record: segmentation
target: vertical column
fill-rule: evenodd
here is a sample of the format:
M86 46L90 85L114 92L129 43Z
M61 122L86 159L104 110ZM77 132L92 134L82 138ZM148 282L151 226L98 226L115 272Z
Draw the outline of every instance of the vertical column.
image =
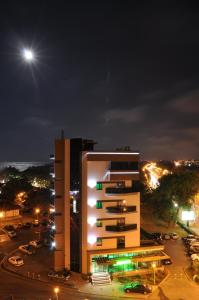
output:
M70 187L70 140L60 139L55 141L55 224L56 228L55 239L54 265L55 270L60 270L65 267L70 269L70 193L69 195Z
M88 177L87 170L87 161L86 152L82 152L82 179L81 177L82 183L82 199L81 204L82 208L81 221L81 273L85 274L88 272L88 268L87 263L88 263L87 250L87 175Z

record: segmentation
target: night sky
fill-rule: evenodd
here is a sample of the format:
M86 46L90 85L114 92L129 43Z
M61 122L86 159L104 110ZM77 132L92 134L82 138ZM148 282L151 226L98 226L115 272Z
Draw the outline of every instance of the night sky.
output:
M61 129L64 129L66 138L77 137L91 138L98 142L97 149L113 150L118 147L127 146L140 151L142 159L166 159L199 158L199 6L196 1L108 1L16 1L2 1L0 9L0 130L1 145L0 150L0 161L31 161L47 160L53 149L54 138L59 137ZM33 64L25 64L20 53L24 47L30 47L35 50L36 60Z

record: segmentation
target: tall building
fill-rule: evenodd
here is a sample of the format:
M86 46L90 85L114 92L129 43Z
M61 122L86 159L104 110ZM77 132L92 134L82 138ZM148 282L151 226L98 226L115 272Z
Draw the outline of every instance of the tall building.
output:
M165 246L159 245L146 245L143 247L140 243L140 194L138 189L139 175L139 170L138 166L139 158L139 153L131 151L102 152L93 150L94 141L84 142L81 140L67 140L63 138L55 141L55 158L54 162L55 168L55 223L56 227L55 240L55 255L54 266L55 270L60 270L66 268L86 274L89 273L96 273L102 271L108 272L116 275L122 272L141 272L147 268L151 269L152 263L155 262L157 266L161 265L161 261L169 257L163 251Z
M82 273L105 271L117 272L121 268L121 264L117 262L124 258L132 252L134 248L140 246L140 195L136 184L139 179L139 172L138 168L139 152L84 152L82 156L82 252ZM127 268L132 269L135 267L129 263Z
M55 152L52 157L54 162L54 171L53 175L54 179L54 189L53 193L55 198L55 224L56 230L54 238L55 238L54 265L55 270L59 270L66 268L76 271L80 271L80 259L81 255L80 250L81 231L79 230L81 226L81 176L81 152L87 150L92 151L95 143L91 140L79 138L65 139L62 132L62 139L55 139ZM74 238L70 238L71 235Z

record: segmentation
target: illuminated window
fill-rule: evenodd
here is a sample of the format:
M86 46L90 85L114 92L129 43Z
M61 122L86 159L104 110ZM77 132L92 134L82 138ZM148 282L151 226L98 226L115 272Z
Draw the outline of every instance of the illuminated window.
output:
M96 204L96 208L98 209L102 209L102 201L98 200Z
M96 186L97 191L98 190L102 190L103 189L102 184L103 183L97 183Z
M102 221L98 220L96 223L96 227L102 227Z
M102 246L102 238L99 238L98 236L96 243L97 246Z

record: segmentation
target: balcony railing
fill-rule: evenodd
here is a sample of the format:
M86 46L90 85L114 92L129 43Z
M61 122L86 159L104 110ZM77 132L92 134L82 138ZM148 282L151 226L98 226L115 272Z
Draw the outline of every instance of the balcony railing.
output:
M106 207L107 211L110 213L124 213L135 212L136 210L136 206L108 206L110 207Z
M135 230L137 229L137 224L126 224L122 225L107 225L106 227L106 231L117 232L122 232L126 231Z
M132 193L139 192L139 191L137 187L107 187L106 189L106 193L109 194L123 194Z

